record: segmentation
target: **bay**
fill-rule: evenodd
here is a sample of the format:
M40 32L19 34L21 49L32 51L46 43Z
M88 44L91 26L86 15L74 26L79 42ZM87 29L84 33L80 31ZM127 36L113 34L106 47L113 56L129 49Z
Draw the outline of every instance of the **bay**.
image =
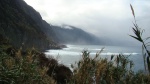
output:
M94 57L97 52L101 51L102 48L104 48L104 49L100 55L101 58L108 58L109 61L112 54L113 55L124 54L125 56L129 56L129 59L133 61L134 62L134 66L133 70L136 71L140 70L144 70L144 65L143 61L142 50L140 46L114 46L98 45L67 45L67 48L65 48L58 50L47 50L45 53L48 57L51 56L58 60L59 62L60 63L65 65L69 67L70 67L71 64L75 64L75 62L78 62L82 57L82 51L84 50L88 50L90 52L90 56L93 57Z

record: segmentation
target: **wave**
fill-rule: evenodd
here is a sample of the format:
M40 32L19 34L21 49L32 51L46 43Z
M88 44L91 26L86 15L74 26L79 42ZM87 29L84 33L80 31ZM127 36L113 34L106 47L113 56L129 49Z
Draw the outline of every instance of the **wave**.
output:
M45 52L45 54L50 55L63 55L61 56L68 55L82 55L82 52L78 52L68 51L62 51L50 50L52 51ZM111 52L107 52L105 53L100 53L100 55L120 55L118 54L127 55L137 55L140 54L135 52L131 53L125 53L127 52L123 53L115 53ZM97 53L95 52L91 52L90 55L95 55Z
M108 52L106 53L100 53L100 55L120 55L118 54L127 55L138 55L140 53L114 53ZM89 53L93 55L97 53Z
M53 51L45 52L46 55L79 55L81 53L77 52L65 51L54 51L56 50Z
M92 50L96 51L107 50L105 49L101 49L97 48L99 49L89 49L87 50Z

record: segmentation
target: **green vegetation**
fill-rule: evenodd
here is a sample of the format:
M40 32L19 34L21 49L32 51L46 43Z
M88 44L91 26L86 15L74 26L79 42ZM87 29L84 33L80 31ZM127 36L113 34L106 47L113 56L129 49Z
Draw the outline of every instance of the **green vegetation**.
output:
M133 65L134 65L132 61L128 59L128 57L123 55L111 56L111 59L103 59L99 56L101 52L97 53L95 57L91 59L90 53L87 51L83 51L82 58L77 64L78 65L72 65L73 71L73 75L69 75L70 73L70 69L69 71L67 67L58 64L57 60L56 60L52 58L46 58L45 59L44 54L41 54L33 49L28 51L27 52L26 54L22 54L21 49L16 52L15 53L15 57L10 54L5 52L6 51L1 51L0 56L0 83L7 84L35 84L33 83L40 84L54 84L58 83L67 84L90 84L94 83L99 84L143 84L149 84L150 82L150 76L146 74L141 71L137 72L132 71Z
M111 56L111 58L110 60L106 59L103 59L99 57L99 53L96 54L95 58L90 58L90 53L87 51L83 51L82 58L77 64L77 67L75 67L73 72L74 74L71 81L67 84L94 84L92 83L101 84L146 84L150 83L150 76L145 74L141 71L137 72L137 73L132 70L133 66L133 62L128 59L129 58L123 55Z
M22 50L22 46L20 49L16 49L12 46L9 44L7 40L3 38L0 42L0 84L36 84L56 84L56 82L58 83L62 82L61 83L65 82L72 74L71 70L67 67L61 64L58 64L57 60L56 60L52 58L46 58L45 54L39 52L33 48L29 50L26 51Z
M150 83L150 78L149 74L145 74L143 71L135 72L132 70L133 66L134 65L132 61L128 59L128 56L121 55L115 55L117 56L112 55L110 59L103 59L99 56L103 50L97 53L94 58L91 58L90 53L87 51L83 51L82 58L79 62L76 63L76 65L72 65L73 71L73 75L69 68L61 64L58 64L57 60L54 59L50 57L51 58L46 58L44 54L37 51L34 48L25 52L23 52L21 48L18 50L14 49L11 45L8 44L6 39L3 39L0 44L0 83L3 84L35 84L33 83L40 84L90 84L94 83L99 84L148 84Z
M34 50L32 50L28 51L26 55L24 57L22 53L21 54L21 49L16 52L14 52L15 54L15 56L11 56L11 54L9 54L3 51L0 51L0 84L35 84L33 83L38 84L55 84L55 81L50 77L46 74L47 68L45 67L46 68L41 68L38 66L39 62L37 58L39 58L36 56L38 56L37 52Z
M33 48L30 47L32 47L31 43L38 45L35 47L45 49L46 46L50 44L56 46L56 44L52 42L53 43L49 43L47 36L46 38L43 32L40 32L40 27L35 24L36 22L27 17L28 15L27 13L24 17L24 11L23 13L22 9L16 9L21 7L19 7L15 3L11 4L9 3L13 0L3 0L5 1L0 1L0 7L2 8L2 12L0 16L2 16L0 27L1 28L0 35L0 84L57 84L94 84L92 83L101 84L150 84L150 75L143 72L144 71L134 72L133 69L134 65L132 61L128 59L128 56L121 55L115 55L117 56L112 55L110 59L102 59L100 56L101 51L96 54L94 58L91 58L90 53L87 51L83 51L82 58L76 65L72 65L73 71L73 72L67 67L63 65L58 63L57 60L53 59L52 57L48 58L46 58L45 54L39 52ZM145 40L149 39L149 37L144 40L141 38L143 31L141 31L136 22L135 18L135 14L132 5L131 8L134 18L135 22L134 25L133 30L136 36L129 35L132 37L136 39L142 43L143 45L143 56L145 65L144 66L148 68L148 69L150 73L150 53L148 49L147 48L148 44ZM18 46L22 45L22 41L29 45L25 45L26 49L29 48L29 50L23 50L23 46L19 49L14 48L14 44ZM29 21L32 21L26 24L28 24L29 25L18 23L20 22L25 23ZM19 11L19 16L13 16L13 15L18 14ZM5 39L8 37L12 37L12 39ZM13 41L12 45L8 43ZM45 47L41 48L41 45L45 45L43 46ZM8 17L4 18L6 14ZM31 37L33 34L35 34L35 36ZM10 14L12 14L11 18L9 13ZM5 38L5 35L9 35L7 36ZM7 5L4 3L8 3ZM8 8L8 11L4 11L7 10ZM29 19L24 19L27 18Z

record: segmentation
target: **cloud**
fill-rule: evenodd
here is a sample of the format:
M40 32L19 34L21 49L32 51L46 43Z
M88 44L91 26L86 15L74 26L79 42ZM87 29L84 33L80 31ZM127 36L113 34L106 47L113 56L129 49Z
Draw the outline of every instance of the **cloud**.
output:
M36 10L40 12L44 20L45 19L47 22L58 25L65 24L67 24L79 27L86 31L96 35L100 37L106 37L106 38L118 40L119 39L125 41L132 41L132 38L129 37L128 34L133 34L132 29L133 24L132 23L133 19L129 4L132 4L134 8L137 21L138 24L144 29L148 31L150 31L149 25L150 19L149 20L150 14L150 1L148 0L135 0L137 1L129 0L25 0L29 5L33 6ZM145 34L150 36L149 33L145 32L147 33Z

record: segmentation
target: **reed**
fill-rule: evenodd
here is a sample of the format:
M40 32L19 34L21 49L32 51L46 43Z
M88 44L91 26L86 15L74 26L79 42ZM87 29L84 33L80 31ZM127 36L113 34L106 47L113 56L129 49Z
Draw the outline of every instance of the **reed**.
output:
M96 54L94 58L90 55L90 52L86 50L82 52L82 59L79 61L74 65L72 65L73 69L73 75L69 68L63 65L58 63L55 59L51 58L46 58L44 54L38 52L32 49L32 50L27 51L27 54L23 55L20 50L16 51L16 54L12 56L3 51L1 51L0 56L0 83L3 84L35 84L33 83L40 84L94 84L92 83L99 84L135 84L139 83L148 84L150 83L150 76L145 74L141 71L137 72L135 72L132 70L134 66L132 65L134 65L132 61L128 59L128 56L121 55L112 55L110 60L105 58L106 59L101 58L101 51Z
M133 69L134 65L132 61L128 59L128 56L121 55L112 55L110 60L105 58L106 59L101 58L100 53L97 53L94 58L91 58L90 53L87 51L83 51L82 58L81 60L74 65L72 65L74 74L71 80L71 81L68 82L68 84L133 84L142 83L146 84L150 83L150 76L146 75L141 71L137 72L134 72Z
M45 68L41 68L37 65L40 63L36 60L38 60L37 56L39 56L35 53L38 53L34 50L27 51L27 53L24 57L21 52L23 51L19 49L16 53L14 57L10 55L3 51L1 51L0 56L0 84L35 84L33 83L40 84L47 84L52 83L50 84L55 84L55 80L47 75L46 73L47 69Z
M134 25L132 28L135 35L136 36L130 35L132 37L138 41L142 43L142 48L143 56L145 71L147 71L148 69L149 73L150 75L150 52L147 47L150 46L150 42L146 42L150 39L150 37L148 37L144 39L143 40L142 35L144 31L144 30L139 27L136 21L134 10L131 4L130 5L131 9L134 19L133 25Z

